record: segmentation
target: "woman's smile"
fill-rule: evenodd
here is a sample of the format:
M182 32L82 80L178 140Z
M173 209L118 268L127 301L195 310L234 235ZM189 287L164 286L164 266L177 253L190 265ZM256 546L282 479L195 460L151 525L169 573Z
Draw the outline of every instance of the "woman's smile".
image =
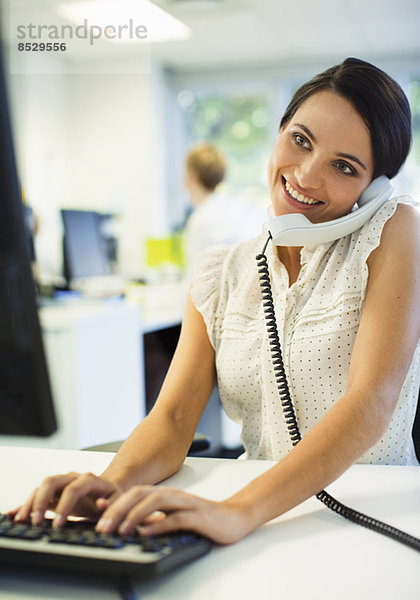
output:
M314 207L324 203L312 197L310 197L303 193L282 176L283 187L286 193L286 200L293 206L297 206L301 209L305 210L314 208Z

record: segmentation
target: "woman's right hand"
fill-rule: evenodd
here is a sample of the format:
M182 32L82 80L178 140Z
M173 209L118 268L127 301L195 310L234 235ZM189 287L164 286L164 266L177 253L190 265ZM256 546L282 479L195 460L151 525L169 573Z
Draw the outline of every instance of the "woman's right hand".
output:
M45 478L39 487L35 489L24 504L8 513L17 522L23 522L31 519L32 525L37 525L41 523L47 510L53 510L56 514L53 523L54 528L63 525L69 515L82 516L92 518L98 518L105 508L111 504L123 492L115 484L108 480L90 473L79 474L75 472L71 472L66 474L56 475Z

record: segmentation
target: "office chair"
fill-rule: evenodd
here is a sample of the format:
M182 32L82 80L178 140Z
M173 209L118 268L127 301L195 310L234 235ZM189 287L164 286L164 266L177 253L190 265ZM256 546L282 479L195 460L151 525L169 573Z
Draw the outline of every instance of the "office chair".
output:
M204 434L196 433L192 442L190 448L188 452L188 456L194 455L198 453L203 452L209 449L211 444L211 438ZM117 452L124 441L122 440L112 442L96 445L81 449L87 451L112 452Z
M419 391L419 396L416 413L413 425L412 434L416 455L420 463L420 389Z

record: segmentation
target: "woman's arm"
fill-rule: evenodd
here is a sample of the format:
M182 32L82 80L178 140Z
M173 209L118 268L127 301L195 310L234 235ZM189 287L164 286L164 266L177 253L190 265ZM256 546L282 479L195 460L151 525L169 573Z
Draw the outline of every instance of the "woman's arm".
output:
M203 319L188 298L179 341L172 361L158 398L150 414L136 427L102 475L70 473L47 477L21 507L11 512L18 521L25 521L32 513L32 519L35 524L41 521L47 508L55 507L57 516L56 524L61 525L69 514L90 514L103 510L105 503L95 503L97 498L107 498L110 502L134 484L154 484L168 477L180 468L191 444L198 422L212 392L215 382L214 351L209 341ZM116 411L121 409L116 401Z
M369 278L361 322L352 355L347 388L344 395L290 453L276 465L224 502L211 502L175 490L160 488L134 487L107 511L99 528L109 532L117 527L125 534L156 509L167 513L166 519L144 528L144 533L155 534L181 528L193 529L221 543L233 543L263 523L285 512L330 484L382 437L388 426L420 334L420 278L419 274L420 250L419 216L409 207L399 206L394 217L385 225L380 247L373 252L368 260Z

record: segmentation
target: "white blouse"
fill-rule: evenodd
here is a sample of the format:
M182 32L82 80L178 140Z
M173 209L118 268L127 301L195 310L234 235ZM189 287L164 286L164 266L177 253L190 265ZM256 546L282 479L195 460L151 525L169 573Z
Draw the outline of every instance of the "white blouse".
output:
M295 283L289 287L288 273L276 254L275 247L269 242L266 252L285 369L302 437L318 421L345 392L351 355L360 321L368 277L367 257L379 245L382 230L387 220L394 214L398 201L394 199L383 205L366 225L354 233L334 242L303 248L301 252L301 270ZM266 237L262 235L232 247L218 246L204 251L199 257L191 292L194 304L204 318L209 338L215 350L219 393L227 415L242 426L241 438L247 458L280 460L292 447L285 424L273 369L262 304L255 256L261 252ZM409 465L418 465L411 435L420 381L420 344L419 340L388 430L380 441L360 458L358 462Z

